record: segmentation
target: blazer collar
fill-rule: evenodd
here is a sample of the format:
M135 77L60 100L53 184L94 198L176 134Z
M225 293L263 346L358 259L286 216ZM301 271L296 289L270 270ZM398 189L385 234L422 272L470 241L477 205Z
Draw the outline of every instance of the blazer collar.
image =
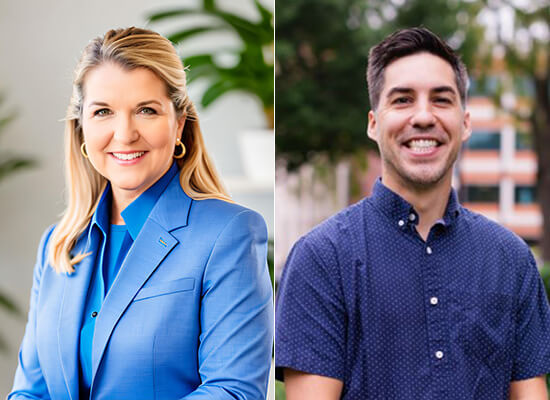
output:
M179 178L179 174L178 174L172 178L163 194L159 199L150 213L149 218L157 222L158 224L169 232L188 225L188 219L193 200L184 192L180 184Z

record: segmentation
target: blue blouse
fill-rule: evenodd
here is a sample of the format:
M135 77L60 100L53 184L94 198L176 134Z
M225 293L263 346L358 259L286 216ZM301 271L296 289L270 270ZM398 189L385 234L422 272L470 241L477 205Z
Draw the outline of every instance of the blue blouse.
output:
M170 169L154 184L123 210L121 215L127 225L118 225L110 224L110 215L112 196L110 184L106 187L91 221L92 229L96 229L101 233L102 239L99 250L96 254L95 267L89 287L80 335L80 398L88 398L91 385L92 373L92 347L96 317L99 313L104 300L108 293L129 250L136 239L155 204L172 179L179 171L177 166L174 162Z

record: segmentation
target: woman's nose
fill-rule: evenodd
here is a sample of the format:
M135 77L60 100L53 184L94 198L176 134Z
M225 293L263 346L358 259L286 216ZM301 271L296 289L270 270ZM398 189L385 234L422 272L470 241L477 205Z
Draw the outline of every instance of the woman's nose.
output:
M139 133L136 126L135 122L133 120L132 116L126 116L119 115L116 121L114 129L114 139L119 142L125 144L131 143L139 139Z

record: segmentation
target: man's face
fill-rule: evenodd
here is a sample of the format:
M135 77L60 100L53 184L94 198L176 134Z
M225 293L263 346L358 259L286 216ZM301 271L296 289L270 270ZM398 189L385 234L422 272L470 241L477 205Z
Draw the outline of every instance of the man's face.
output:
M471 131L469 113L464 111L462 107L453 69L445 60L429 53L423 52L397 59L385 68L384 83L380 97L378 110L369 112L368 136L378 143L383 163L382 179L387 186L413 187L426 189L441 183L450 184L453 164L457 157L462 142L470 136Z

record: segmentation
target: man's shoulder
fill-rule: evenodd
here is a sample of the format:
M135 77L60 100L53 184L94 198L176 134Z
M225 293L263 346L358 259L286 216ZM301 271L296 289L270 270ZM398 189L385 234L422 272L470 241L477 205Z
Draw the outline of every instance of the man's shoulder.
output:
M361 229L360 222L363 217L366 198L362 200L347 207L341 210L335 214L322 221L308 232L304 237L314 237L319 238L328 235L332 236L344 234L346 232L352 232Z
M307 244L317 249L323 248L330 249L337 253L347 250L349 247L351 238L358 238L364 231L364 226L366 199L360 201L345 208L321 222L304 235L299 241Z
M484 243L489 247L493 247L506 253L520 253L525 256L525 252L530 252L529 247L524 240L515 233L506 227L492 220L485 216L461 206L461 208L467 223L466 228L468 234L472 235L474 239L480 243Z

